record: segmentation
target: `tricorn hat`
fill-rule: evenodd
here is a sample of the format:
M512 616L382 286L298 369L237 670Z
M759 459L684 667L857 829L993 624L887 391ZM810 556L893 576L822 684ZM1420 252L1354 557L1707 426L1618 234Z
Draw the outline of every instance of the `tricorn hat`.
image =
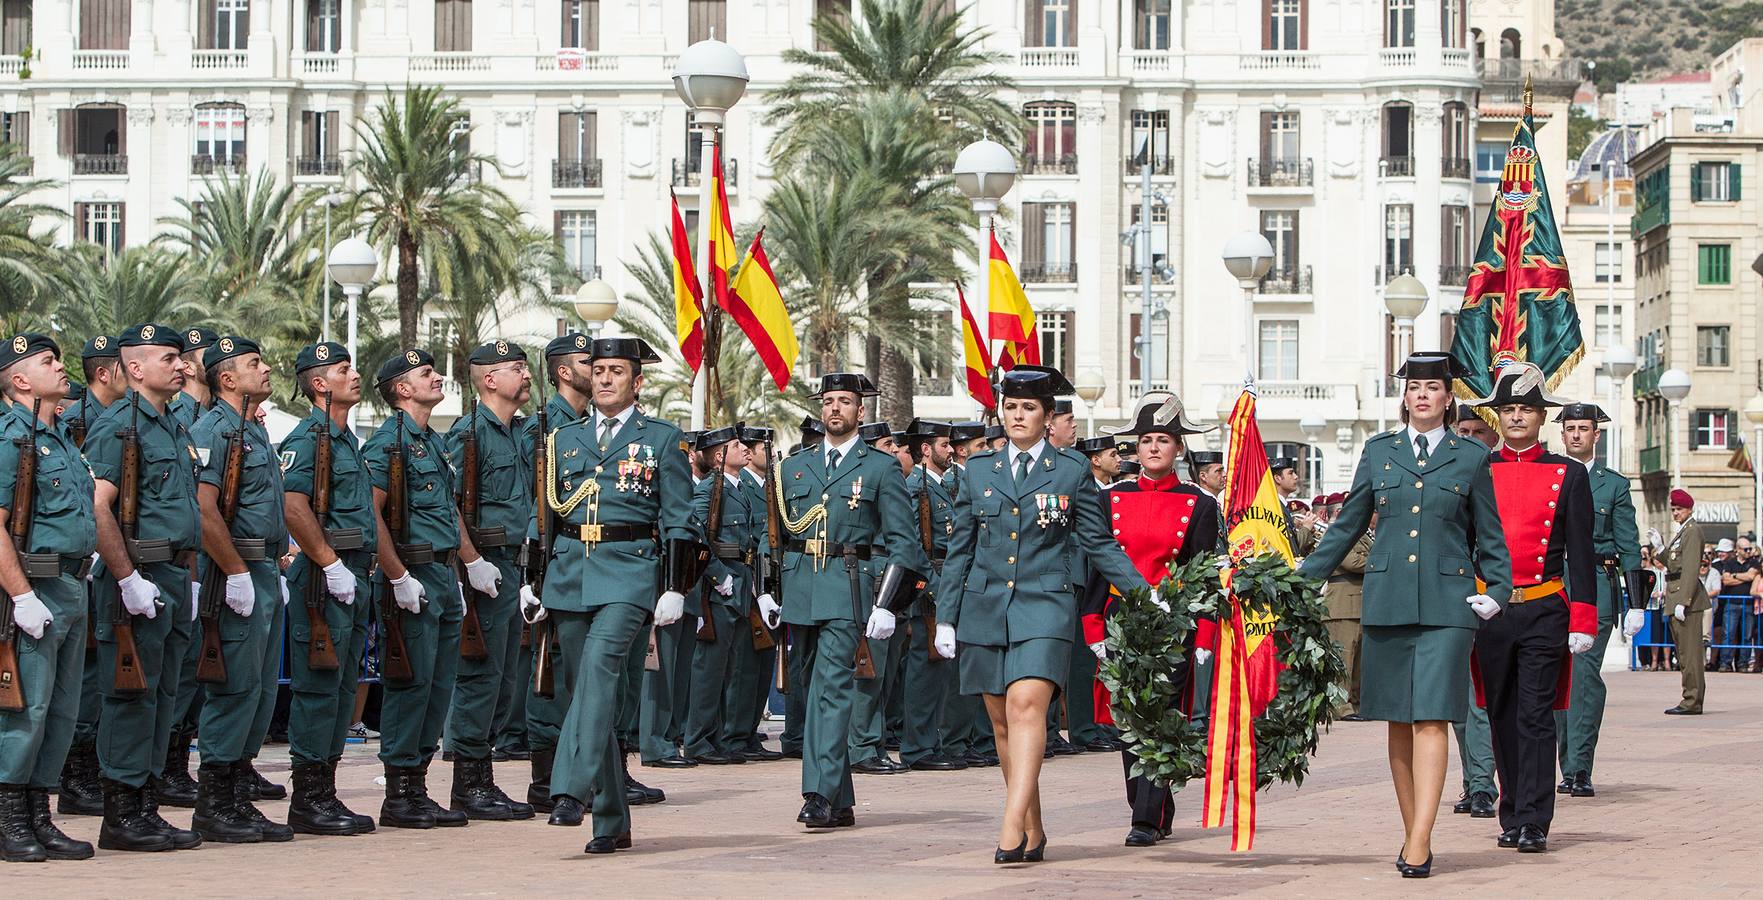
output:
M888 438L892 436L892 428L885 422L866 422L859 426L858 431L859 438L866 443L872 444L883 438Z
M1166 391L1152 391L1144 395L1136 405L1131 419L1126 426L1108 432L1114 436L1159 433L1178 436L1211 432L1216 426L1201 427L1187 419L1182 401L1176 394Z
M818 398L829 392L842 391L854 393L860 398L874 396L879 394L870 379L862 373L835 372L822 375L818 390L810 398Z
M705 451L735 441L739 436L741 425L738 424L697 432L692 442L694 451Z
M1599 424L1611 421L1609 416L1604 412L1598 404L1592 403L1577 402L1564 405L1553 421L1558 423L1573 420L1589 420Z
M1488 396L1475 401L1471 405L1482 408L1497 408L1511 404L1521 404L1539 408L1557 407L1565 405L1571 401L1549 394L1546 388L1547 377L1541 369L1533 363L1519 361L1509 363L1494 373L1495 384L1492 393Z
M985 437L987 432L985 423L978 421L964 421L951 424L950 437L953 443L963 443Z
M1434 351L1432 352L1416 352L1409 355L1402 365L1394 374L1398 379L1438 379L1448 383L1454 378L1466 378L1471 374L1465 366L1448 354Z
M1000 396L1006 398L1026 398L1042 400L1057 405L1058 396L1074 394L1076 390L1058 369L1045 366L1023 364L1003 373L999 380Z
M1286 456L1277 456L1269 459L1269 468L1270 472L1277 473L1284 470L1292 470L1297 468L1297 461L1295 458Z
M611 359L625 359L640 364L657 364L661 362L660 356L642 339L633 337L614 337L591 340L590 360Z
M1080 439L1075 448L1086 456L1090 456L1107 451L1114 448L1115 444L1112 438L1107 436L1100 436Z

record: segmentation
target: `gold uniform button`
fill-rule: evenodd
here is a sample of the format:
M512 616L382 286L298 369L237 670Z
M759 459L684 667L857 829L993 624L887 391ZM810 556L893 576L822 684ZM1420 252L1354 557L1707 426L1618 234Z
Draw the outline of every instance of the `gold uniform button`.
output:
M1417 561L1417 556L1414 554L1410 554L1407 559L1409 563L1413 563Z
M1008 564L1013 564L1017 561L1015 556L1010 556L1006 559Z
M1014 580L1008 580L1007 583L1007 588L1014 588Z
M1418 480L1414 483L1414 487L1417 489L1423 488L1423 481Z
M1019 514L1019 508L1012 506L1012 514Z
M1411 508L1411 513L1416 513L1416 514L1420 512L1420 505L1412 505Z
M1013 540L1017 539L1018 533L1013 530L1010 534L1010 539Z

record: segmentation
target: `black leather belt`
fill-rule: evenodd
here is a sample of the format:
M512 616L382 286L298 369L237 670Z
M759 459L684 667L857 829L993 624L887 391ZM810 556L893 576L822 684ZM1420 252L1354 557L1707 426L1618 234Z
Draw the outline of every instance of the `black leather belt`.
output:
M242 561L263 561L269 558L266 539L258 538L233 538L234 550Z
M713 556L720 560L738 561L751 566L754 560L754 551L734 542L711 541L710 545Z
M453 563L456 553L453 549L436 551L429 542L398 545L396 548L399 559L406 567L431 563L447 566Z
M641 523L579 525L572 523L559 523L558 535L573 538L584 543L596 543L630 541L659 541L659 536L656 528L653 524Z
M365 545L362 528L324 529L325 539L333 551L341 552L362 549Z
M946 559L947 553L946 548L932 547L928 553L928 557L933 561L941 561Z
M43 579L56 578L63 574L72 574L82 579L89 573L91 561L89 556L67 556L50 552L43 553L17 553L23 571L27 579Z
M868 560L880 550L872 545L848 545L828 540L812 539L793 539L787 542L786 547L789 551L803 553L813 556L826 558L846 556L848 552L860 560Z
M486 548L508 546L508 541L505 526L490 527L469 529L470 536L474 545L479 548Z
M1682 572L1668 571L1664 579L1669 582L1681 580Z

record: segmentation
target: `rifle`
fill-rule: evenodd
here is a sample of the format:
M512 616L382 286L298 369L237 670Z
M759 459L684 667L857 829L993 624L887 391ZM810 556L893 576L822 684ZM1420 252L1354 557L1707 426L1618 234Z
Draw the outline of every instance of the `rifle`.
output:
M79 402L79 416L69 426L69 435L76 448L83 450L88 428L87 409L93 395L88 385L87 393ZM95 629L95 616L88 616L87 622L86 643L88 652L95 652L97 648ZM85 587L89 602L90 587L89 582Z
M927 463L922 469L920 485L917 498L919 527L921 542L927 560L935 568L935 561L932 557L934 540L931 503L928 491L928 485L931 475ZM944 660L935 648L935 637L936 625L934 607L923 615L926 629L926 643L929 662L935 663Z
M382 515L396 547L403 548L408 523L406 482L407 478L403 427L404 413L401 409L394 413L395 441L387 462L387 490ZM382 676L393 681L409 682L415 678L402 624L402 612L396 604L394 593L388 581L380 593L380 610L385 639L382 655Z
M142 561L143 543L137 538L141 453L138 425L139 394L134 392L131 396L131 417L129 426L121 431L122 445L122 464L120 476L118 506L119 527L130 561L138 568ZM144 672L141 666L133 630L133 616L123 604L120 587L112 614L112 632L116 647L116 661L112 688L115 693L143 694L147 688Z
M310 671L334 671L341 666L335 651L334 640L324 615L324 601L328 593L322 572L308 556L309 571L303 598L310 635L307 654L307 666ZM315 427L313 490L310 499L311 509L323 535L332 501L333 448L331 435L333 394L329 390L325 394L325 420Z
M28 579L31 575L25 557L29 547L29 536L34 519L35 489L38 456L35 445L42 402L39 397L34 402L31 431L24 437L13 439L19 450L14 488L9 509L8 529L21 568ZM9 591L0 591L0 711L19 712L25 709L19 665L16 649L17 627L14 621L14 605ZM59 559L55 562L59 573Z
M724 487L726 476L720 464L711 474L713 481L710 494L706 526L706 533L712 556L720 534ZM706 582L701 592L701 604L702 614L695 636L697 641L713 643L718 639L710 606L713 587Z
M228 677L220 631L221 610L224 604L226 575L210 556L202 582L203 588L198 604L202 630L202 643L196 675L197 682L209 684L226 684ZM238 508L244 457L244 435L253 411L254 401L248 393L244 399L241 422L229 435L219 501L221 516L228 528L228 539Z
M534 475L532 487L535 505L536 545L528 548L526 572L528 583L535 594L542 595L546 569L551 554L554 531L552 518L553 512L547 503L546 492L549 463L545 442L548 434L548 415L542 397L536 404L536 436L534 452ZM551 621L547 618L528 625L532 632L532 643L535 649L532 690L535 695L547 699L555 696L554 673L550 658L554 632Z
M764 562L763 579L774 599L781 607L783 600L781 569L782 528L775 481L782 456L774 453L767 469L767 482L765 486L767 554ZM773 682L778 692L788 694L789 682L787 672L787 640L777 640L776 644L777 650Z
M487 544L505 542L504 529L480 530L478 526L481 514L480 502L481 482L479 467L480 458L477 437L478 405L474 400L462 446L462 470L459 503L465 526L474 545ZM462 588L463 606L459 651L461 658L470 661L481 661L489 657L478 611L481 594L472 585L464 570L463 563L456 563L456 575Z

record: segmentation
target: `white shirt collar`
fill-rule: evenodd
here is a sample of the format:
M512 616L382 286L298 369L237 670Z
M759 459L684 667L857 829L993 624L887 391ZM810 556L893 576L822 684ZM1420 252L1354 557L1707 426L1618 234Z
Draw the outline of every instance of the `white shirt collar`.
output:
M1419 445L1418 438L1425 437L1427 449L1429 455L1437 451L1443 444L1448 429L1441 425L1425 433L1418 432L1411 426L1405 429L1409 439L1415 448L1417 455Z
M1047 441L1043 438L1025 451L1018 448L1013 444L1007 444L1004 451L1006 455L1007 464L1014 472L1020 453L1027 452L1030 456L1030 468L1039 463L1048 446Z
M832 444L830 440L823 442L823 462L829 461L832 451L837 450L841 462L848 458L859 442L859 436L857 431L853 430L847 437L843 443L836 445ZM828 472L832 466L828 465Z
M739 487L741 483L740 475L738 473L734 474L730 474L725 470L723 470L724 477L729 485L732 486Z
M604 427L602 422L611 420L617 423L613 430L614 433L628 422L634 409L634 403L612 416L605 416L596 410L595 415L596 420L594 424L597 433Z
M1589 472L1593 465L1595 464L1596 460L1595 456L1590 460L1582 461L1570 456L1568 457L1581 464Z

